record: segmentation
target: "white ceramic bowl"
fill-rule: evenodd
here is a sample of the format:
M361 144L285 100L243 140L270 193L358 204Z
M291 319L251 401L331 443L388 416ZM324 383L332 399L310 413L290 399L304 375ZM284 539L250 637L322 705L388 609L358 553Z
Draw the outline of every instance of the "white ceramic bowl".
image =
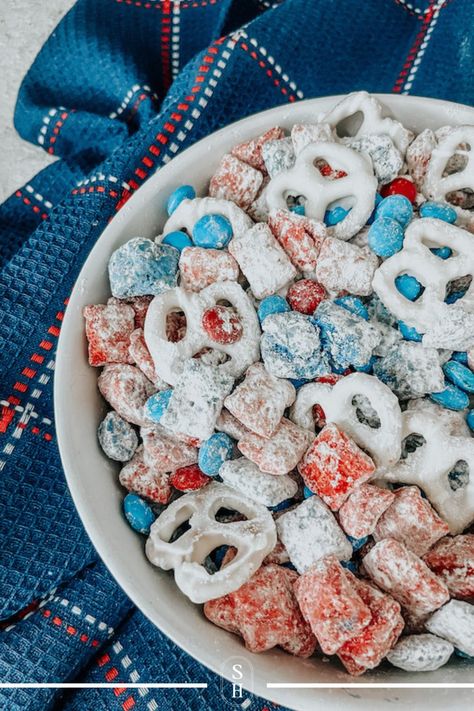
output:
M474 666L455 660L439 671L415 675L400 671L387 665L358 679L351 678L339 667L316 658L303 660L276 650L258 655L246 651L240 638L217 628L205 619L199 606L194 605L180 593L171 575L153 567L144 556L144 539L130 529L122 514L123 490L118 483L118 467L105 457L98 445L96 429L107 408L97 390L98 370L88 366L82 314L83 307L90 303L104 303L110 295L106 266L112 251L133 236L155 237L165 221L165 200L175 187L185 182L193 184L199 196L205 194L209 178L224 153L237 143L255 136L274 125L290 128L295 122L311 122L318 113L331 107L342 97L326 97L283 106L249 117L211 135L180 154L148 180L126 204L104 231L84 265L70 299L59 340L55 387L56 424L62 461L70 490L82 521L97 551L117 581L134 603L155 625L192 656L224 677L231 678L233 663L242 664L244 687L283 705L302 710L315 709L321 701L327 711L366 709L371 704L379 711L393 708L394 702L418 709L446 709L448 691L436 690L364 689L363 682L398 683L402 682L461 683L474 681ZM449 102L413 97L382 95L381 99L405 125L416 131L451 124L474 123L474 109ZM286 689L267 689L267 682L347 684L351 689L318 690ZM457 690L455 709L468 708L473 692Z

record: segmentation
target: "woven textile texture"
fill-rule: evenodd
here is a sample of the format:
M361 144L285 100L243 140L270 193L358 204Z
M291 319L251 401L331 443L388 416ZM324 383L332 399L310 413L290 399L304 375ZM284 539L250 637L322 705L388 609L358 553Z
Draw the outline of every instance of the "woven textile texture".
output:
M473 69L471 50L474 4L462 1L370 0L355 4L353 0L290 0L274 3L262 0L78 0L43 47L20 88L15 118L16 128L23 137L60 159L20 189L0 209L0 381L1 393L0 498L2 502L0 574L0 678L5 681L115 681L208 681L207 691L78 690L73 692L16 690L0 693L0 707L12 711L56 708L145 710L186 708L219 710L229 703L229 695L218 677L200 666L147 622L120 590L98 558L75 511L64 480L55 439L52 391L55 349L68 296L84 260L107 223L148 177L178 152L218 128L244 116L285 102L365 88L371 91L415 94L473 103ZM250 696L249 710L273 706Z

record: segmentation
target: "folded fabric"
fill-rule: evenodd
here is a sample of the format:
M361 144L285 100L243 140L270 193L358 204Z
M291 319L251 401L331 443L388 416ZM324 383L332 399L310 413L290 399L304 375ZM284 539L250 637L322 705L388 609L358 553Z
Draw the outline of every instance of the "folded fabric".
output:
M377 92L411 93L471 103L474 74L468 33L474 25L474 5L456 0L366 0L356 6L352 0L182 0L79 0L42 48L21 87L14 121L21 135L60 159L18 190L0 207L0 316L1 410L0 498L2 502L0 576L0 678L6 682L117 681L117 690L12 690L0 692L0 705L12 711L55 708L76 709L221 709L231 702L228 686L177 647L136 611L98 559L72 504L63 475L55 439L52 388L55 349L67 300L82 264L108 222L151 174L196 140L241 117L280 104L363 88ZM209 685L206 691L120 691L120 683L136 681L206 681ZM263 709L266 703L246 693L247 709Z

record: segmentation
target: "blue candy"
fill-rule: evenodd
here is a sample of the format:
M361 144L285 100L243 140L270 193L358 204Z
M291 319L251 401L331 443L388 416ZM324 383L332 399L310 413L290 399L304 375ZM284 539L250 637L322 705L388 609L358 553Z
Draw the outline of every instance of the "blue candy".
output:
M358 566L356 562L351 560L349 561L341 561L341 565L348 570L354 574L358 574Z
M220 569L225 555L229 549L229 546L223 544L213 551L211 555L217 568Z
M348 535L347 537L352 546L354 552L358 551L361 548L368 542L369 538L370 537L366 536L361 538L354 538Z
M474 656L468 654L462 651L457 648L456 647L454 651L457 656L463 659L468 659L466 660L474 661Z
M292 498L283 501L276 505L271 507L266 507L273 512L276 512L290 508L295 502L296 501Z
M341 222L349 213L351 209L345 209L341 206L336 206L326 211L324 217L324 223L328 226L333 226Z
M469 428L474 432L474 409L470 409L466 416L466 422Z
M166 411L174 389L170 389L158 392L150 397L145 404L144 411L145 416L155 422L159 422Z
M298 205L294 205L288 209L291 211L291 212L301 216L305 216L305 206L302 204Z
M431 252L436 256L444 260L448 259L452 254L452 250L448 247L444 246L444 247L430 249Z
M210 438L203 442L200 448L198 458L198 464L202 472L207 475L212 477L217 476L222 465L225 461L231 458L233 450L233 440L225 433L220 432L212 435Z
M445 389L440 392L430 394L431 399L438 404L448 409L456 411L463 410L469 406L469 396L462 390L451 383L446 383Z
M227 246L232 238L233 234L232 226L229 220L225 216L218 214L208 214L200 218L194 225L192 237L195 245L204 248L221 249Z
M454 360L450 360L443 365L443 370L446 376L452 383L466 392L470 393L474 393L474 372L470 370L470 368Z
M298 390L302 387L312 381L305 379L294 379L290 378L289 380L296 390Z
M420 218L435 218L450 223L455 223L457 216L455 209L449 204L429 201L422 204L419 209Z
M404 339L409 341L422 342L422 335L413 327L409 326L402 321L398 321L398 327Z
M166 207L168 215L170 216L184 199L193 199L196 197L196 193L193 187L189 185L182 185L174 190L174 192L169 196Z
M130 240L113 252L108 265L110 283L113 296L119 298L123 298L146 295L158 295L176 286L179 257L179 251L170 245L158 244L149 239L138 237Z
M310 497L315 495L314 492L312 492L305 484L303 494L305 499L310 498Z
M465 290L462 291L455 291L450 293L445 299L445 303L450 304L454 303L465 295Z
M100 424L98 430L98 436L99 442L105 454L112 460L123 462L129 461L132 457L138 445L138 437L132 425L124 420L114 411L108 413L104 420Z
M125 516L128 522L133 529L138 532L147 535L149 534L151 526L155 520L155 514L148 504L136 494L129 493L125 498L123 502L123 508Z
M334 303L335 303L350 312L362 318L367 321L369 320L369 314L367 309L365 305L360 298L352 295L347 295L334 299Z
M387 258L393 255L402 249L403 245L404 233L403 227L395 220L389 217L378 217L369 229L368 236L368 244L371 250L380 257Z
M378 357L373 355L372 355L370 359L365 365L354 368L359 372L363 372L369 374L373 372L374 365L378 362Z
M171 246L177 249L181 252L184 248L194 246L191 240L185 232L179 231L175 231L167 234L162 240L162 244L166 244Z
M262 323L267 316L278 313L289 312L291 309L287 301L282 297L276 294L264 298L260 303L257 311L260 322Z
M458 352L460 351L452 352L451 359L464 364L467 365L468 361L467 354L468 353L464 351Z
M376 213L376 210L378 206L383 199L380 193L376 193L375 198L375 206L366 224L370 225L374 222Z
M389 195L380 202L376 210L376 220L383 218L389 218L398 222L402 227L406 227L412 218L413 214L413 208L409 199L403 195L399 194Z
M395 283L396 287L401 294L411 301L415 301L419 297L422 292L423 288L419 281L414 277L407 274L403 274L395 278Z

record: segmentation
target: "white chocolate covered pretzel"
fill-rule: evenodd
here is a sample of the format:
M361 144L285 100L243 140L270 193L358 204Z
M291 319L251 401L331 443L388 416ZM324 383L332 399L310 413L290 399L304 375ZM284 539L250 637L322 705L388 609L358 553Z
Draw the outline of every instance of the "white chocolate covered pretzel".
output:
M397 462L400 456L402 427L400 407L397 398L388 387L375 377L364 373L354 373L343 378L333 386L321 383L311 383L303 386L299 391L295 402L290 412L291 419L301 427L315 431L315 424L311 409L318 403L323 409L327 423L334 423L355 440L358 444L369 452L380 469L391 466ZM379 417L381 427L373 428L358 419L353 401L356 395L364 395Z
M167 508L152 525L146 547L147 558L155 565L166 570L173 569L176 583L182 592L196 603L202 603L234 591L247 581L260 566L264 558L275 546L277 540L275 526L271 513L263 505L251 500L228 486L213 482L200 491L184 495ZM209 574L203 564L207 556L220 545L232 546L238 551L230 563L213 575ZM215 519L220 508L229 508L245 516L247 520L222 523ZM177 529L187 521L191 527L174 541L169 542Z
M346 240L353 236L363 227L373 210L377 181L373 174L370 161L362 155L340 144L325 142L311 143L298 154L294 167L287 171L279 174L270 181L266 189L267 203L270 209L285 208L287 195L302 195L306 198L305 213L307 217L322 221L328 207L336 201L345 198L351 198L353 202L352 208L345 218L331 229L335 237ZM322 159L334 168L344 171L347 175L336 180L326 179L315 165L317 159Z

